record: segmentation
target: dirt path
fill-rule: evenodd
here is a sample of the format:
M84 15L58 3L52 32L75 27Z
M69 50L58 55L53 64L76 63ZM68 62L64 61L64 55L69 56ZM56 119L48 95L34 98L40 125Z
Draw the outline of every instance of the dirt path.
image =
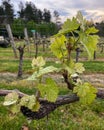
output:
M104 74L100 74L96 73L97 74L87 74L83 76L83 79L86 81L88 81L95 85L95 86L100 87L104 87Z
M86 74L82 76L82 79L85 81L91 82L92 84L98 87L104 87L104 74L100 74L96 73L94 74ZM8 73L10 72L6 73L0 73L0 82L4 81L7 82L12 82L16 80L17 78L17 74L13 73ZM48 77L52 77L54 79L58 82L59 82L63 83L64 81L63 77L61 75L57 74L48 74ZM23 78L25 78L29 76L30 75L24 75Z
M82 79L87 82L91 82L94 86L99 87L104 87L104 74L99 73L101 74L95 73L97 74L85 74L81 76ZM54 80L59 81L60 78L63 83L64 81L63 77L60 77L60 75L51 75L53 79L56 79Z

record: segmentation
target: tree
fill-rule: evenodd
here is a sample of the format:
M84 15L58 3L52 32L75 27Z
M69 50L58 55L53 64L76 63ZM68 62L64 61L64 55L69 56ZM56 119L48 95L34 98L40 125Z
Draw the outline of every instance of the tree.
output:
M51 20L51 14L49 10L45 9L44 8L43 17L43 21L46 22L50 22Z
M16 20L15 18L11 26L13 34L13 36L18 37L16 38L23 37L24 36L23 29L24 31L25 24L23 19L17 18Z
M60 22L61 18L59 16L58 10L57 12L56 9L53 13L55 20L55 22L58 32L61 28L61 20Z
M55 23L51 22L48 24L48 33L50 36L56 34L58 31Z
M101 23L97 23L96 22L95 27L99 30L98 35L102 37L104 36L104 21L99 22Z
M37 22L38 24L42 22L43 20L43 14L41 10L39 9L37 9Z
M21 11L16 12L19 14L19 18L23 19L24 17L24 6L22 1L20 1L19 6L19 10Z
M22 2L20 2L19 7L20 11L18 11L19 17L26 20L27 22L32 20L36 23L41 23L43 19L43 14L41 10L40 9L36 9L38 8L31 2L26 2L25 7L24 6Z
M49 36L53 35L57 33L57 29L55 23L49 22L51 23L42 22L44 23L39 24L36 26L36 30L43 36L43 35L48 36Z
M55 10L53 13L55 18L55 23L57 24L58 23L60 18L59 19L59 15L58 11Z
M14 18L14 11L13 6L10 2L10 0L4 0L2 3L3 8L5 17L6 19L6 23L12 23Z
M4 10L2 6L0 6L0 24L3 24L5 19Z
M32 20L28 22L27 22L26 26L28 31L29 36L32 36L32 34L31 30L37 30L37 24Z
M33 20L34 18L34 12L33 7L34 5L30 2L26 2L26 3L25 7L26 5L24 12L24 16L27 21Z

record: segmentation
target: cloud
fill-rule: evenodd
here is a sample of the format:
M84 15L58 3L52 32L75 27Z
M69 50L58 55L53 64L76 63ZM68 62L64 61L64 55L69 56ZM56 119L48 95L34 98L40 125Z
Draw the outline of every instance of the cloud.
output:
M54 11L52 10L57 10L59 13L62 20L63 21L64 21L68 18L70 18L76 15L77 11L81 10L82 14L88 19L93 19L94 21L98 21L102 20L102 19L104 15L104 0L100 0L100 2L97 0L89 0L91 1L85 0L60 0L62 1L56 0L32 0L32 2L33 2L37 5L35 6L42 8L40 9L46 8L50 10L52 12Z
M100 21L104 16L104 0L99 0L101 1L97 0L22 0L18 1L20 0L11 0L11 4L12 2L14 6L14 9L18 10L18 6L20 1L21 1L22 1L25 5L26 1L30 2L28 1L30 1L36 5L36 7L41 9L42 11L45 8L51 11L52 14L54 10L57 10L59 13L62 20L63 21L64 21L68 18L70 18L76 15L77 11L81 10L82 14L88 19L93 19L95 21Z

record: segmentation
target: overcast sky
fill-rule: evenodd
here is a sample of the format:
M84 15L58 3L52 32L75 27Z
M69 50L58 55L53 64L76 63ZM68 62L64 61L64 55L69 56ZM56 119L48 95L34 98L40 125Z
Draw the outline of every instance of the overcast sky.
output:
M67 18L71 18L71 17L76 15L77 11L81 10L81 11L86 18L88 19L92 19L96 21L100 21L100 20L104 19L104 0L21 0L24 4L27 2L25 1L32 1L36 6L38 8L43 10L45 8L49 9L52 13L55 10L57 10L59 13L62 20L63 21ZM20 1L20 0L15 0L11 0L11 3L14 5L14 9L17 10L18 10L18 5Z

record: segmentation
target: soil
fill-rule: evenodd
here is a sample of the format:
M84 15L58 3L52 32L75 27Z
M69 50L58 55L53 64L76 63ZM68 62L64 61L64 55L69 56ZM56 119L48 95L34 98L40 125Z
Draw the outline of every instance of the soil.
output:
M94 85L98 87L104 87L104 74L99 73L96 73L92 74L85 74L82 76L80 77L85 81L86 81L90 82ZM17 74L13 73L8 73L10 72L6 73L0 73L0 82L4 81L7 82L12 82L16 80L17 78ZM63 77L61 75L57 74L48 74L48 77L51 77L58 82L59 82L63 83L64 81ZM23 75L23 79L28 77L30 75Z
M95 74L89 74L83 75L83 79L86 81L88 81L95 85L95 86L100 87L104 87L104 74L99 73L101 74L97 73Z

